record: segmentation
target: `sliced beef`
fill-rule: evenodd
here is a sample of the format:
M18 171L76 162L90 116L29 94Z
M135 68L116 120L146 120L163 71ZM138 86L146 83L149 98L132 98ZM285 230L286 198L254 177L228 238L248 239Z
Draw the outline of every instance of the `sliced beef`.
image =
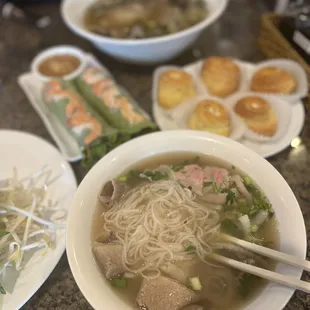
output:
M106 243L111 242L117 240L117 239L114 233L111 230L110 232L104 231L105 232L101 232L96 238L95 241L102 243Z
M99 194L99 195L98 199L104 204L110 207L114 204L112 203L119 201L120 198L126 193L128 189L126 183L115 179L108 181L102 188Z
M122 252L123 246L117 243L104 243L94 242L92 248L95 256L107 279L114 278L124 273L125 272L125 268L122 262Z
M187 306L181 310L204 310L203 306L195 305L190 305L188 306Z
M159 278L149 280L145 278L143 281L137 297L137 303L143 310L143 307L149 310L180 310L184 307L196 301L197 296L196 293L185 286L170 278L162 276L157 277Z
M204 173L201 167L195 164L191 164L193 165L189 165L185 166L181 171L175 173L176 179L176 180L180 182L184 187L189 187L193 190L192 191L199 195L202 195L202 191L204 182Z
M189 261L180 262L176 264L172 263L169 262L165 264L160 268L163 273L170 278L177 280L178 282L187 286L188 280L194 272L196 264L198 263L197 259L194 259Z
M213 167L207 166L203 169L204 175L204 181L207 182L216 182L217 185L221 185L224 186L229 183L229 171L223 168Z

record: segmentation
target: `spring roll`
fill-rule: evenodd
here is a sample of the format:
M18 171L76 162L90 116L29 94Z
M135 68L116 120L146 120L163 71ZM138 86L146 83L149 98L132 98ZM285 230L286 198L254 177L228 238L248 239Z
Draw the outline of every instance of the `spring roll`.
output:
M117 85L109 73L102 69L93 66L89 66L84 71L76 80L75 82L79 90L84 97L100 115L107 119L110 124L121 131L126 133L135 134L148 129L151 131L156 129L156 125L151 121L149 117L130 96L124 89Z
M80 146L82 149L90 145L99 138L104 137L108 139L117 134L117 130L112 127L90 107L86 103L76 90L74 86L69 82L60 80L51 80L44 85L43 92L43 99L49 110L53 113L72 135Z

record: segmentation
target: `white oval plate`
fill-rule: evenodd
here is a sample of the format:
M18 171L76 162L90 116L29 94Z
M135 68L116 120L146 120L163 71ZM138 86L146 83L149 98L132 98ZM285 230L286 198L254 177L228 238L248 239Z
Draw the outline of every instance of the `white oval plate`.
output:
M254 142L250 140L243 138L237 142L239 142L253 150L260 155L266 158L274 155L280 152L290 145L293 139L297 137L300 133L303 127L305 119L305 113L303 103L300 101L292 104L292 111L290 123L288 127L286 132L279 140L271 142ZM158 104L153 104L153 114L156 122L161 130L176 130L181 129L173 118L168 116L163 111Z
M56 148L44 140L33 135L21 132L8 130L0 130L0 180L12 176L13 167L16 167L20 176L25 177L41 169L44 165L48 165L53 172L53 176L57 176L61 172L60 178L48 188L48 197L54 201L61 200L59 207L63 208L68 210L76 190L77 186L76 179L70 166L63 158ZM4 284L7 291L7 295L1 295L0 302L0 309L7 310L15 310L21 308L32 296L40 287L48 277L60 259L65 249L65 229L61 229L57 233L56 249L50 251L43 257L39 251L35 253L25 267L20 273L14 286L14 279L9 283ZM12 292L7 289L13 285ZM35 259L36 263L32 264Z
M292 191L284 179L275 168L255 152L236 142L231 139L196 131L168 131L150 134L137 138L123 144L106 155L92 168L83 180L79 187L69 212L67 227L67 253L70 266L75 279L82 292L94 309L99 310L131 310L129 306L115 293L107 281L101 275L92 253L90 240L91 230L91 222L96 205L98 192L103 184L123 171L138 161L145 159L151 156L172 152L188 151L210 155L226 161L229 157L229 162L249 175L259 186L273 205L278 223L280 238L279 250L301 258L305 258L307 240L304 222L299 205ZM249 303L243 310L278 310L282 309L294 293L294 289L275 284L269 283L263 290L260 295ZM296 278L300 278L302 270L282 264L277 264L276 271Z

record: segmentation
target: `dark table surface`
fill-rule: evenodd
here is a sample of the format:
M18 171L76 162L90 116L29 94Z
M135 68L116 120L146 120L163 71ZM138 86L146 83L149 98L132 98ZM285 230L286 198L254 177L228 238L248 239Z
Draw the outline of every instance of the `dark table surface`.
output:
M52 24L44 30L38 30L33 27L0 18L0 128L16 129L32 133L53 142L42 122L28 102L24 94L17 84L17 77L22 73L28 71L31 60L41 49L60 44L71 44L76 45L96 55L103 64L109 68L119 83L126 87L139 102L147 112L151 113L151 95L152 73L155 67L139 67L120 63L96 51L90 44L71 33L62 22L57 3L30 7L29 9L38 13L51 15L52 19ZM192 48L185 52L170 63L184 65L201 57L212 55L226 55L249 61L259 61L263 58L256 41L259 29L260 14L265 10L262 0L231 0L228 9L221 19L205 31ZM288 148L279 154L268 159L273 166L282 174L293 190L300 204L306 223L308 238L310 234L310 118L308 113L304 128L300 136L302 141L301 145L297 148ZM92 309L80 292L70 270L65 253L59 263L48 279L23 308L24 310L45 309ZM310 295L297 291L285 309L310 309ZM85 174L79 164L74 164L73 168L79 182ZM302 279L310 281L310 274L305 272ZM308 246L308 259L310 254Z

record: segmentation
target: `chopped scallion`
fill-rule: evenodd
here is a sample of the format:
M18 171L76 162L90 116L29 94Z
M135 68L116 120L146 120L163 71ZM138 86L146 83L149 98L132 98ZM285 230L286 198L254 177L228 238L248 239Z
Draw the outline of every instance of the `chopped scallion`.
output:
M184 250L187 252L194 253L196 251L196 247L191 245L189 246Z
M121 176L117 179L122 182L126 182L127 180L127 176Z
M199 277L192 277L194 278L190 278L189 281L191 288L195 291L201 291L202 289L202 285L200 280Z
M113 286L117 287L118 288L126 288L127 286L127 279L125 278L115 278L111 280Z
M6 292L3 286L0 284L0 294L4 295L5 293L6 295Z
M243 178L244 180L245 185L248 185L253 184L252 179L250 177L246 176Z

